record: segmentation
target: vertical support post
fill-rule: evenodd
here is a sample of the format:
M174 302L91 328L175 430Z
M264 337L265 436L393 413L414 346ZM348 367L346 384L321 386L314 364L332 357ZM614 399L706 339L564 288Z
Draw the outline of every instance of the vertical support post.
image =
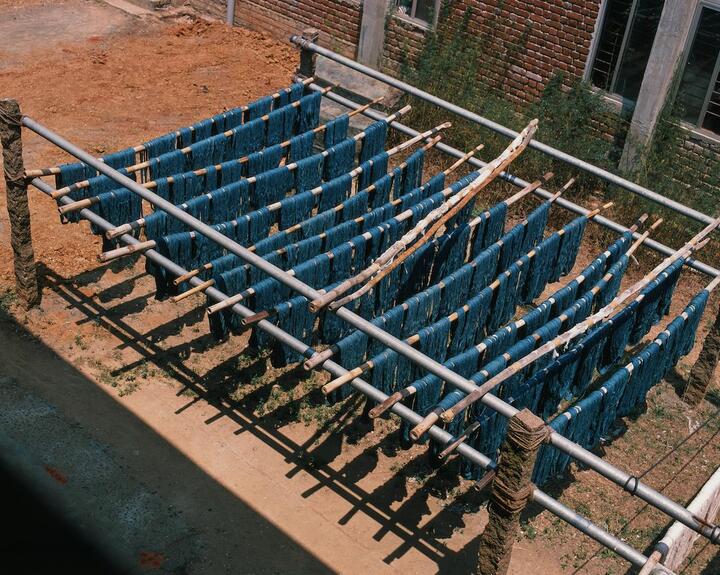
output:
M531 497L533 486L530 480L535 463L538 449L547 435L547 428L543 420L525 408L509 420L507 436L501 448L496 473L492 485L491 501L489 507L489 521L482 535L477 570L478 575L505 575L508 570L513 545L520 527L520 515Z
M300 62L298 70L298 75L307 78L315 76L316 64L317 56L314 52L301 48L300 58ZM317 43L320 33L318 29L312 28L305 28L301 35L303 39L313 43Z
M385 42L385 28L386 18L389 8L389 0L364 0L362 8L362 17L357 50L357 59L360 63L377 68L379 65Z
M235 13L235 4L236 0L227 0L226 15L226 24L231 27L235 26L234 25Z
M640 167L654 135L658 121L669 98L672 94L675 77L683 56L683 52L697 6L697 2L689 2L685 0L665 0L654 41L646 67L619 165L620 170L623 174L634 175Z
M11 242L14 258L14 269L18 294L28 308L38 305L40 301L40 293L31 238L31 230L26 181L22 153L21 128L21 114L19 104L13 99L0 100L0 140L3 150L3 165L6 188L7 206L10 223Z
M720 360L720 307L716 312L715 320L713 325L707 335L698 358L691 371L688 382L681 399L690 405L697 405L703 400L710 385Z

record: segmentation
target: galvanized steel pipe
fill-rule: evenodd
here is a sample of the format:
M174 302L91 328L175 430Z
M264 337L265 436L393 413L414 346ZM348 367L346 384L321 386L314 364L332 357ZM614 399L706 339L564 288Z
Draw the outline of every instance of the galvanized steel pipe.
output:
M308 299L314 299L321 295L319 291L311 287L232 240L131 179L105 164L42 125L26 116L22 119L22 124L73 156L170 215L186 225L292 289ZM333 312L340 318L404 356L423 368L467 393L471 393L476 387L473 382L463 377L404 342L393 336L346 308L341 307ZM633 491L637 496L706 537L712 537L712 529L698 522L687 509L638 481ZM633 477L573 443L572 452L574 457L607 478L621 486L625 486ZM504 416L509 418L518 413L517 409L492 394L485 394L480 401ZM555 446L564 451L568 449L565 437L552 441ZM559 436L553 432L552 437Z
M644 555L534 486L532 496L535 502L593 539L610 549L636 566L643 566L648 559ZM257 326L279 341L306 357L312 356L314 350L303 342L266 320L261 320ZM487 470L495 469L496 465L493 461L467 444L461 443L457 450L463 457ZM146 257L176 276L184 275L188 271L151 248L141 253ZM377 403L382 403L388 396L359 377L349 383L356 389ZM412 425L416 425L424 418L400 402L392 406L391 411ZM116 227L88 209L79 210L78 214L105 232ZM455 438L449 433L434 424L428 432L431 437L442 444L446 444ZM343 375L349 371L329 359L322 367L336 377ZM31 183L44 193L51 197L53 188L37 177ZM211 287L204 291L210 297L219 302L229 297L215 288ZM242 317L248 317L255 312L240 304L236 304L230 309ZM135 245L140 241L131 235L125 234L118 238L127 245ZM203 283L200 278L194 277L188 281L193 286ZM63 197L59 201L64 204L72 203L71 197Z
M712 277L720 276L720 270L698 260L691 258L685 263L690 267ZM601 215L593 217L594 222L618 233L625 233L629 229L616 222ZM580 215L588 214L589 210L563 197L555 199L555 204ZM642 244L664 255L671 255L676 250L648 237ZM328 92L324 97L351 109L361 107L357 103L336 93ZM460 158L466 153L440 141L434 148L455 158ZM500 177L506 181L521 188L528 186L531 183L507 172L501 172ZM399 122L393 122L392 128L407 135L413 136L418 135L418 131ZM360 113L374 120L381 120L385 115L372 109L368 109ZM474 156L468 160L469 164L479 168L485 167L487 163ZM535 194L545 199L549 198L554 194L542 188L534 190ZM322 90L321 86L313 83L309 87L316 91ZM636 239L640 237L640 233L636 232L633 234Z
M518 132L504 126L406 83L311 42L297 35L292 35L289 40L302 49L313 52L419 98L429 102L471 121L512 139L518 136ZM532 140L528 146L556 159L600 178L684 215L707 225L713 222L712 217L670 199L640 185L536 140Z

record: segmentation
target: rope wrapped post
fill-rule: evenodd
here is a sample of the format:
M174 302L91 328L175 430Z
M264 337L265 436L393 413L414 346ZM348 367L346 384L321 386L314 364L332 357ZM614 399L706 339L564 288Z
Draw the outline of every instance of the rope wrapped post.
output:
M520 515L532 496L533 486L530 480L539 448L547 436L547 428L543 420L525 408L510 419L507 435L500 449L499 460L492 486L491 502L488 508L489 520L482 536L476 573L484 575L504 575L508 570L513 545L520 527Z
M300 61L297 74L302 77L311 77L315 76L317 54L312 51L301 47L300 56ZM314 28L305 28L302 33L302 38L313 43L317 43L320 33L318 29Z
M720 360L720 308L717 308L714 323L706 337L697 360L693 366L685 389L682 398L686 403L693 406L697 405L703 400L710 385L713 380L713 375Z
M3 164L6 188L7 206L10 221L11 243L13 251L16 286L18 294L28 309L39 305L41 297L38 281L36 264L32 244L30 218L27 193L27 183L22 154L21 125L21 112L17 101L10 99L0 100L0 141L3 151Z

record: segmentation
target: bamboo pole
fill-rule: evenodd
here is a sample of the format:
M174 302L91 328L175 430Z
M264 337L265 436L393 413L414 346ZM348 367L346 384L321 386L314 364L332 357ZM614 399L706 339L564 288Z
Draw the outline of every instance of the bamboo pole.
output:
M374 367L371 359L367 361L350 372L331 381L323 386L322 391L326 395L334 391L343 385L351 381L350 376L357 377ZM414 346L419 342L419 334L416 333L405 339L405 342ZM458 312L453 312L446 318L451 324L455 322L460 318ZM488 287L493 291L501 285L500 279L495 279ZM526 255L531 259L536 255L537 250L533 249ZM602 208L599 208L589 213L593 217L599 213ZM499 275L508 277L511 273L506 270ZM518 265L523 265L523 259L518 259L515 263ZM469 308L465 304L462 309L466 312ZM558 234L563 235L565 230L560 230ZM604 207L610 207L613 203L609 203ZM555 198L559 197L559 191Z
M548 172L540 179L530 184L521 190L522 193L516 194L504 201L509 207L511 200L516 201L529 194L552 178L554 173ZM313 369L334 355L334 349L331 347L321 352L318 352L310 358L304 362L304 368L309 371ZM486 210L483 215L477 217L469 223L470 227L477 225L483 216L487 217L490 212ZM562 191L551 197L548 201L554 202Z
M54 192L54 199L57 199L78 189L82 189L88 187L90 183L90 180L85 180L60 189ZM143 162L137 163L131 166L124 168L128 174L134 173L149 167L152 161L148 160ZM237 128L225 131L222 135L228 138L232 136ZM185 155L189 154L192 150L191 146L188 146L179 150ZM330 86L321 90L321 94L326 94L336 86ZM269 119L269 113L259 118L265 122ZM300 106L300 101L291 104L291 106L296 108Z
M53 199L58 199L67 195L77 190L89 187L91 181L87 179L59 189L53 192ZM122 168L129 174L133 174L151 166L151 159ZM238 127L226 131L220 134L228 138L233 136ZM179 150L184 155L190 154L192 150L192 146L187 146ZM322 90L323 96L336 86L330 86ZM259 117L263 122L267 122L269 118L269 113ZM300 106L300 101L290 104L291 107L296 108ZM154 188L155 185L151 186L144 186L150 189ZM74 204L68 204L69 207ZM316 127L313 132L318 129Z
M463 432L443 449L438 455L438 459L443 460L456 450L458 446L469 438L474 432L480 428L480 423L477 421L473 421Z
M408 148L423 139L430 138L436 133L445 128L447 124L443 124L398 145L388 151L388 155L393 155ZM121 248L117 250L112 250L112 257L107 259L107 254L102 254L100 258L103 262L124 255ZM281 201L266 206L270 212L278 211L282 206ZM363 172L363 168L359 166L351 171L349 175L354 179ZM437 136L430 141L423 149L430 149L440 141L441 137ZM322 185L308 191L314 195L320 195L323 190ZM125 224L125 226L132 226L140 221L144 226L144 220L142 218L131 224ZM288 169L295 169L296 164L289 164ZM187 204L182 204L178 206L182 209L186 209ZM201 270L193 270L193 275L197 275ZM252 177L246 181L254 182L256 178ZM293 226L294 230L300 229L300 225ZM123 230L122 233L127 233L128 230ZM206 194L211 198L211 193ZM190 232L193 238L193 232Z
M58 207L58 211L62 214L73 212L96 205L100 200L99 196L94 196L66 204ZM90 184L90 180L84 180L61 189L55 192L64 196L71 193L76 190L87 188ZM157 180L152 180L139 184L149 190L153 189L157 187ZM191 172L197 176L203 176L208 173L208 168L199 168ZM150 161L125 168L129 171L135 168L145 168L149 166ZM310 131L316 134L328 129L326 123L311 130ZM123 234L114 229L106 234L111 240L110 234L117 237ZM238 164L243 164L247 162L250 156L244 156L237 159ZM281 148L287 148L292 140L286 140L278 144ZM217 172L221 172L223 167L222 164L215 164L214 168ZM382 99L381 97L365 105L368 107ZM167 176L168 183L172 183L175 181L173 176ZM183 153L191 148L188 147L181 150ZM360 113L360 110L354 110L355 113ZM262 120L268 117L263 115Z
M29 170L25 171L25 179L32 179L45 176L56 175L60 173L60 167L58 166L49 167ZM301 82L304 86L308 86L314 82L314 77L305 79ZM139 145L132 148L137 153L144 151L146 147L143 145ZM279 92L274 92L270 97L274 99L280 97L281 93ZM248 106L244 105L238 109L243 113L248 110ZM180 136L181 131L179 130L175 132L176 137ZM291 88L285 88L283 92L289 92ZM190 131L194 131L194 126L189 126ZM103 161L103 158L98 158L98 161ZM365 106L363 111L367 109ZM212 118L209 119L214 122ZM227 112L223 112L224 115Z
M77 201L59 206L58 210L62 215L95 205L99 202L99 196L93 196ZM113 239L127 232L124 226L133 225L131 224L124 224L110 231L106 235L109 239ZM153 189L157 187L157 179L139 184L148 189ZM199 168L191 172L199 177L208 173L208 168ZM326 130L327 123L313 129L314 134ZM245 156L237 159L237 163L244 164L249 160L249 156ZM292 140L287 140L278 145L282 148L287 148L290 144ZM217 172L221 172L223 167L221 163L213 166ZM169 176L167 179L170 184L174 182L173 176ZM383 98L379 98L366 105L370 106ZM356 110L355 113L360 113L360 110ZM80 187L87 187L87 185L83 185ZM84 183L80 182L78 186ZM70 193L74 190L72 190L66 193ZM90 182L86 179L85 182ZM60 190L65 190L65 187ZM145 219L141 218L142 222Z
M416 389L412 385L388 397L382 404L371 410L371 417L377 417L383 414L389 409L398 401L415 393ZM649 236L651 230L656 228L663 221L660 218L653 227L641 235L626 252L628 255L635 251ZM631 233L635 231L646 221L648 214L643 214L630 229ZM518 319L504 329L510 329L513 327L518 330L525 326L524 319ZM579 286L583 284L586 278L583 274L580 274L572 280L577 282ZM486 346L482 342L475 346L479 353L485 352ZM561 314L558 318L563 323L567 318L567 314ZM601 280L607 281L612 277L608 272ZM593 292L596 293L600 290L595 287ZM549 299L554 303L554 298ZM605 254L610 255L607 250ZM590 211L588 215L593 214Z
M133 222L124 224L113 229L106 233L106 237L109 239L113 239L121 235L144 227L145 221L143 217ZM406 113L412 108L410 106L406 106L387 117L388 123L392 122ZM365 137L365 132L362 132L352 137L356 142L359 141ZM295 170L297 163L292 164L288 164L287 167ZM247 180L254 183L255 179L256 178L252 177ZM327 151L322 151L323 156L327 155ZM184 204L178 207L185 209Z
M202 266L193 270L173 280L173 284L177 286L193 277L197 276L204 271L209 271L213 267L212 263L207 263ZM484 144L480 144L457 161L451 166L443 172L446 177L458 168L473 156L478 151L484 148ZM284 231L288 234L293 233L302 229L302 224L298 223ZM422 148L426 151L433 147L442 138L438 136ZM345 208L342 203L334 207L336 212L340 212ZM374 192L377 187L373 184L365 189L370 193ZM398 205L401 201L398 199L392 201L393 205ZM407 164L407 162L403 162L397 167L404 168ZM248 249L255 249L252 246ZM319 190L320 188L314 189Z
M343 282L338 286L323 296L312 301L309 305L310 311L317 312L354 287L363 283L392 263L397 256L405 250L414 251L423 241L427 241L425 236L411 249L410 245L435 221L444 222L443 216L447 214L453 214L457 212L456 207L460 209L482 189L495 179L526 147L537 129L537 120L533 120L513 142L496 158L483 168L473 182L427 215L411 230L405 234L361 273ZM433 234L439 227L432 226L431 230Z
M243 300L243 299L252 294L243 293L239 294L236 294L223 301L208 307L208 314L216 313L217 312ZM414 212L409 208L394 217L393 220L400 222L412 217ZM447 197L452 191L450 186L441 192ZM372 237L369 231L362 234L363 238L370 240ZM243 319L251 323L254 321L254 316L249 316ZM331 257L331 252L326 252L327 257ZM322 293L326 293L322 290L317 290ZM292 273L292 269L290 271L286 273Z
M541 357L554 351L562 345L570 341L603 321L629 298L641 290L664 270L671 263L680 258L685 258L692 253L701 249L709 239L708 235L720 225L720 218L717 218L683 246L665 259L649 273L640 280L628 288L611 302L603 308L565 333L558 336L528 355L509 366L504 370L480 386L473 386L476 388L451 408L445 411L442 415L443 421L448 422L463 409L480 399L491 390Z

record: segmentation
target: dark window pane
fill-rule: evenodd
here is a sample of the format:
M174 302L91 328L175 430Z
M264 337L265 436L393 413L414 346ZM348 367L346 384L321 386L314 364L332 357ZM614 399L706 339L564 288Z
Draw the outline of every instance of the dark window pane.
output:
M630 100L635 101L639 92L663 8L664 0L638 0L635 12L621 61L613 91Z
M591 75L592 84L604 90L610 90L613 75L620 55L623 39L630 15L633 0L608 0L603 21Z
M713 75L720 45L720 12L703 7L698 23L694 40L691 47L678 91L677 101L685 120L696 125L702 122L701 114L710 84L716 80ZM714 119L709 121L717 128L717 115ZM713 108L712 114L716 114L717 109Z
M434 0L417 0L415 18L429 23L433 20L433 10Z
M716 77L713 91L711 94L707 110L702 126L703 128L720 134L720 83Z

